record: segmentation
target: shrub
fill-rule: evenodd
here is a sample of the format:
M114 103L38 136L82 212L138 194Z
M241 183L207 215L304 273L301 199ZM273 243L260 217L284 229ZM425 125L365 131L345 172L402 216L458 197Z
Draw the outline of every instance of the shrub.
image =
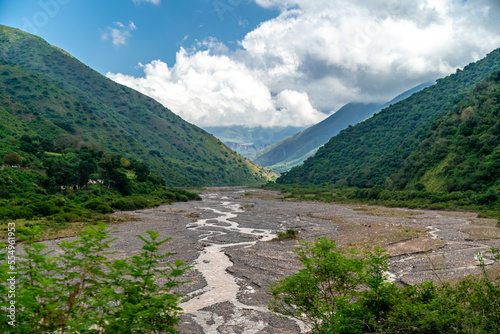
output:
M312 243L303 242L296 252L303 267L299 272L270 286L272 298L269 309L305 322L311 328L313 333L485 333L500 333L500 285L488 277L482 255L477 254L483 274L480 278L468 277L454 286L445 282L439 285L430 282L409 286L401 287L386 281L385 273L388 269L387 258L383 250L377 250L373 253L365 253L364 257L353 257L339 251L334 241L321 238ZM490 249L496 259L500 260L499 249Z
M96 212L105 214L108 213L112 213L114 212L110 205L108 203L97 200L94 199L87 202L84 205L85 208Z
M89 228L79 235L80 239L73 241L64 241L58 244L62 255L54 255L52 251L47 251L45 244L36 242L41 233L40 227L17 229L23 235L24 245L24 254L18 256L21 260L16 263L16 309L15 320L9 319L7 312L1 312L0 319L3 326L2 332L17 333L157 333L177 333L175 327L179 322L182 311L178 306L181 296L170 290L182 284L177 278L185 272L184 264L178 259L172 265L165 260L172 253L158 254L159 247L169 239L159 240L159 233L147 231L147 237L138 236L144 243L141 254L126 259L108 260L110 239L105 224L100 224ZM3 244L0 256L1 264L0 305L6 308L12 301L7 292L8 271L13 271L5 260L10 249Z
M277 234L277 238L276 238L272 240L277 240L281 241L282 240L293 239L297 239L298 237L298 233L297 231L292 229L289 229L285 231L287 232L278 231L276 234Z
M36 215L47 216L52 215L58 213L60 209L51 201L36 201L29 205L30 210Z

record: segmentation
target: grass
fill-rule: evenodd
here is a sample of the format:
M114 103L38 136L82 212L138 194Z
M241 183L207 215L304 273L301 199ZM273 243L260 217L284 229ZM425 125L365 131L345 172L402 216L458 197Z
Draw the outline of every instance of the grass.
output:
M467 238L466 236L466 240L474 241L481 240L489 240L500 239L500 228L482 227L471 227L469 228L464 228L460 229L461 232L469 234Z
M481 219L477 219L473 221L470 222L471 225L481 226L485 226L498 227L497 224L497 220L493 219L490 219L485 218Z
M42 240L48 240L69 237L75 237L90 225L94 225L98 222L103 221L109 224L116 224L133 221L138 221L138 218L132 215L124 213L114 213L116 214L97 215L91 220L82 221L60 224L45 219L33 220L29 220L21 219L15 220L16 229L38 225L42 226ZM3 222L0 222L0 237L4 239L7 235L8 220Z
M423 214L423 212L392 209L381 207L367 207L363 206L363 207L354 208L353 210L368 215L373 216L392 217L405 218L409 218L414 216Z
M255 191L257 192L248 192L246 193L242 196L239 198L249 198L268 199L281 199L283 198L283 194L277 194L269 192L259 192Z
M361 227L359 224L348 224L339 226L339 231L344 239L351 240L346 245L347 248L353 248L362 251L372 251L374 247L385 248L390 245L426 236L425 230L418 228L403 226L391 226L384 224L373 224Z
M289 229L284 232L279 231L276 233L277 235L278 236L270 241L281 241L293 239L293 240L297 240L298 238L298 233L297 231L292 229Z
M345 223L345 222L344 218L335 216L333 215L322 213L311 213L306 216L310 217L317 218L331 221L332 224L341 224Z

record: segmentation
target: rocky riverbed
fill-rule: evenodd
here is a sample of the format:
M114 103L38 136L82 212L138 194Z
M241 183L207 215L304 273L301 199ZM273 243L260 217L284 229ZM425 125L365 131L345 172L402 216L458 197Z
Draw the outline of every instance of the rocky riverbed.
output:
M178 258L193 266L183 278L192 282L182 286L179 292L187 296L182 306L185 311L180 327L182 334L223 333L300 333L308 330L300 323L271 314L267 308L269 297L266 286L299 270L301 265L296 261L293 251L297 244L295 240L273 241L277 232L292 229L298 231L299 240L310 240L324 236L335 239L340 247L373 250L374 246L386 248L391 256L389 278L401 284L411 284L429 280L455 279L479 272L477 253L486 251L491 247L500 247L500 229L493 220L479 219L472 213L399 209L352 205L337 205L318 203L287 201L277 192L240 188L212 188L202 194L202 201L173 204L131 213L138 221L122 223L110 235L118 239L112 244L117 257L128 256L140 252L141 242L135 235L143 234L145 230L157 231L173 240L163 245L166 251L174 253L173 259ZM491 257L485 256L488 267L498 266Z

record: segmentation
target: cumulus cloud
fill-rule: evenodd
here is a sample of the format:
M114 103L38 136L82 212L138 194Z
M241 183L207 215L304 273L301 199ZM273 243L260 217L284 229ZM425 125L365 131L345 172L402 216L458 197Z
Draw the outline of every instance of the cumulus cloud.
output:
M176 64L170 69L166 63L158 60L146 65L142 65L145 74L143 78L108 73L107 76L113 80L142 92L147 95L152 97L178 114L185 119L200 126L242 125L253 126L298 126L305 123L314 124L326 116L313 108L305 92L286 91L274 96L266 85L251 71L243 63L235 61L224 55L213 55L208 51L203 51L192 54L181 48L176 57Z
M137 29L136 25L130 20L128 25L124 25L123 23L119 22L114 22L113 27L107 27L105 32L101 35L101 40L107 40L111 38L112 42L115 46L126 45L128 39L132 36L131 33L132 31Z
M240 41L238 50L232 52L223 44L214 39L200 42L191 50L180 49L176 62L171 68L159 60L143 66L144 76L139 78L108 73L108 77L150 95L189 121L201 126L228 125L288 125L301 126L313 124L348 102L385 102L401 92L414 86L449 74L500 46L500 26L496 23L500 8L496 0L465 1L461 0L418 0L409 2L378 0L253 0L261 7L281 9L280 16L262 23Z

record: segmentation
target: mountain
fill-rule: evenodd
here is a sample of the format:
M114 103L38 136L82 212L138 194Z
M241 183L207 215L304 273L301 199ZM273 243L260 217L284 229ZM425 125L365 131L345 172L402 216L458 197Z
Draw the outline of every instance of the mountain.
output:
M258 164L281 172L301 163L307 158L315 153L319 147L325 143L332 137L348 126L355 124L371 116L381 105L375 104L350 103L339 110L321 122L302 131L286 138L262 150L251 156L251 159Z
M500 72L496 72L475 86L471 92L447 114L434 123L429 133L414 152L407 158L403 167L393 178L398 189L413 189L420 190L425 189L432 192L450 192L471 190L480 193L486 193L500 190Z
M250 156L252 160L261 165L279 172L284 172L295 166L299 165L308 158L316 153L318 149L341 131L349 126L354 125L370 117L384 108L396 103L429 86L430 82L415 87L399 95L389 102L383 105L372 103L349 103L321 122L302 131L284 139L279 142L264 149Z
M212 134L233 150L245 157L249 156L258 151L272 144L281 140L286 137L296 133L304 129L304 127L252 127L252 128L241 126L230 126L228 127L204 127L204 130Z
M59 140L75 140L81 145L96 146L113 153L123 154L146 163L152 171L165 178L169 186L188 186L234 184L261 182L267 179L264 170L233 152L220 141L203 130L185 121L152 99L138 92L114 82L93 70L59 48L50 45L42 39L13 28L0 25L0 92L4 95L3 104L10 113L23 121L23 127L28 131ZM19 103L28 108L20 114L8 106L12 103ZM38 126L44 122L54 123L48 130Z
M437 81L437 83L385 109L363 122L344 130L319 149L315 156L306 160L303 165L294 168L277 180L280 183L300 183L348 185L362 187L371 187L375 185L383 185L391 181L390 177L399 171L403 166L406 159L412 154L431 131L433 123L448 113L461 101L467 96L467 92L493 72L500 69L500 49L496 49L479 62L471 63L462 70L458 69L456 73Z

